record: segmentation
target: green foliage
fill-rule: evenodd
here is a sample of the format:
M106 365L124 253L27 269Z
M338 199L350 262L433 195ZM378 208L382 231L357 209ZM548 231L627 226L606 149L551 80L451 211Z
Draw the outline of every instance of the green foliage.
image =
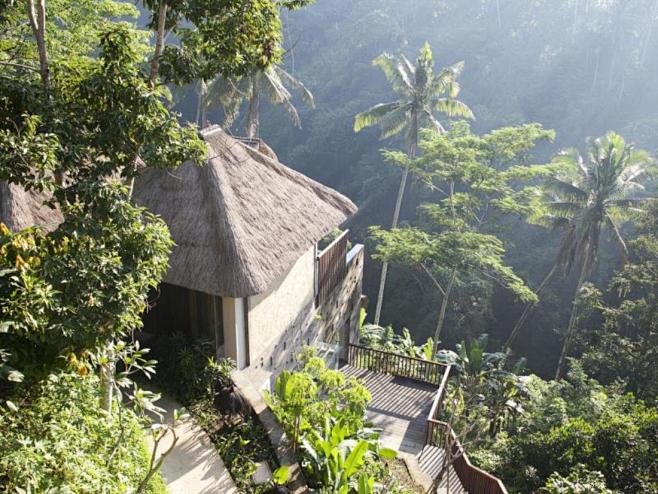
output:
M396 333L392 326L383 327L372 324L367 324L361 327L359 339L360 343L369 347L394 353L429 360L433 360L434 343L432 338L428 338L427 342L420 346L416 346L415 342L408 328L403 328L402 334Z
M294 372L284 371L277 377L273 392L266 396L269 405L295 444L306 432L323 427L327 417L340 418L342 422L352 434L362 428L367 404L372 397L365 387L354 377L346 378L341 372L325 368L324 360L312 354L305 360L303 370Z
M157 342L153 343L153 353L158 361L157 373L155 377L155 381L184 404L194 411L197 404L213 406L214 401L219 391L232 386L230 374L236 365L229 359L216 360L214 345L208 342L199 341L191 344L186 334L177 333L167 337L160 336Z
M643 215L639 217L639 236L628 244L632 260L612 279L607 296L608 303L600 296L590 301L588 308L599 315L584 323L585 329L581 338L580 346L584 352L582 358L584 368L603 383L611 383L621 379L628 390L651 403L658 398L658 205L654 201Z
M334 418L326 418L324 427L319 430L312 430L304 438L302 444L304 459L302 463L312 486L321 488L321 492L340 494L356 493L361 494L371 494L377 492L395 492L390 490L375 489L376 477L369 475L366 466L367 461L375 461L381 458L392 459L398 455L395 451L380 447L375 435L361 434L355 439L348 425Z
M88 201L69 204L64 210L65 221L56 231L47 234L37 230L28 230L13 234L5 228L0 233L0 305L2 309L2 344L16 360L15 366L38 366L46 370L58 362L57 357L68 352L91 350L114 336L123 336L141 325L140 315L145 307L145 295L166 272L171 241L164 223L144 210L131 205L124 189L116 185L100 185L77 190Z
M309 89L300 81L288 72L279 64L274 64L266 68L241 78L226 79L220 76L211 82L201 104L208 106L221 106L224 114L224 127L230 127L239 115L241 106L245 100L249 101L249 113L245 124L246 130L245 135L259 137L259 98L264 95L272 105L281 105L288 114L292 123L296 128L301 128L301 120L297 109L293 103L293 95L290 90L294 90L301 94L303 102L311 108L315 107L313 96Z
M153 12L151 26L157 28L157 15L164 4L167 8L166 26L176 34L180 42L165 47L160 65L160 72L166 80L178 83L188 83L198 79L211 80L217 73L227 76L244 75L256 69L264 69L281 58L281 31L280 8L295 9L308 4L311 0L303 0L280 2L273 0L254 2L250 0L200 0L181 2L148 0L143 3Z
M93 57L100 40L100 35L118 24L129 30L137 42L142 59L148 49L148 32L137 29L134 25L134 20L139 14L137 7L129 2L112 0L47 0L47 12L56 14L47 21L47 33L49 57L53 63L68 62L83 57ZM3 35L0 41L0 62L5 60L14 61L18 59L30 66L38 63L38 57L29 24L25 21L26 1L10 1L8 6L0 7L0 25L3 29ZM11 69L0 64L0 72Z
M63 491L75 493L104 492L123 492L135 489L147 472L149 456L144 443L143 422L129 409L125 409L110 422L105 413L98 406L98 381L93 375L85 378L60 371L26 392L17 411L0 406L0 449L4 452L0 457L0 492L38 492ZM160 477L155 475L145 492L153 494L163 494L166 489Z
M415 146L418 138L418 132L427 122L439 131L444 129L432 113L437 111L451 117L473 118L473 113L467 105L456 99L461 89L457 80L463 69L464 63L460 62L443 69L436 75L433 71L433 56L429 44L425 43L418 56L414 65L402 54L396 57L385 52L373 60L373 64L381 68L394 91L402 98L392 102L379 104L355 116L354 129L356 133L366 127L378 125L382 128L381 139L388 138L405 130L407 142L411 146Z
M226 426L219 431L210 434L211 438L228 469L237 486L241 491L257 494L267 492L270 486L266 484L255 488L250 479L256 470L256 463L265 462L272 466L277 464L277 458L271 446L267 432L258 420L250 418L238 424ZM280 475L274 476L285 483L283 471L279 471Z
M618 395L614 389L607 389L587 378L577 366L572 369L566 381L544 381L534 375L525 381L527 397L523 402L524 412L507 429L507 433L499 434L493 444L484 447L489 452L472 454L472 460L485 459L484 464L514 492L530 492L543 486L554 472L567 477L577 464L584 464L588 470L602 472L609 488L623 492L657 492L658 464L653 452L657 446L658 414L654 408L649 407L629 396Z
M583 465L579 463L566 478L555 472L548 480L546 485L539 491L544 494L614 494L611 490L606 487L604 477L600 472L590 471Z

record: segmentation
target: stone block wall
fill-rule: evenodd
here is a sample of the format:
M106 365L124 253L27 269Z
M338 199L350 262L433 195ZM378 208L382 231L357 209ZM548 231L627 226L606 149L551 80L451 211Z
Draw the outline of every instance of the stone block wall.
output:
M248 376L252 383L260 389L270 389L276 376L283 370L293 368L296 363L296 357L305 345L318 346L335 345L338 358L344 359L348 341L353 343L358 336L358 329L363 277L364 247L360 244L354 246L347 255L347 271L344 280L333 291L325 302L316 308L314 302L309 303L270 346L256 356L250 356L250 364L243 372Z

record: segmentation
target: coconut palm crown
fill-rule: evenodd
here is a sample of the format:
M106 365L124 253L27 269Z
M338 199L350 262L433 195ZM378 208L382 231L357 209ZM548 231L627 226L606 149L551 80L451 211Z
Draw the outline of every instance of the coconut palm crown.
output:
M463 61L443 69L435 76L432 52L429 43L424 44L414 66L403 54L396 57L387 53L383 53L374 59L373 63L381 68L393 89L401 98L391 102L378 104L355 116L354 131L358 132L364 128L377 125L381 128L381 140L405 131L408 157L412 159L417 155L419 129L428 123L436 128L439 132L443 132L444 128L434 115L434 111L440 112L450 117L474 118L473 113L467 105L456 99L460 91L458 79L464 67ZM398 191L393 215L392 228L397 227L409 170L407 166L403 172ZM379 325L388 267L386 260L382 266L374 322Z
M311 108L315 108L314 98L311 92L304 84L289 73L280 65L276 64L238 79L226 79L220 76L210 83L205 98L205 105L209 107L216 106L222 106L224 113L224 126L228 127L232 125L238 116L242 105L246 99L249 103L248 112L245 127L245 134L249 137L258 137L260 128L259 109L261 95L265 96L269 102L275 105L282 105L287 112L294 126L300 129L301 120L297 109L293 103L293 96L290 90L296 90L301 96L303 102Z
M418 130L429 123L440 131L445 130L434 115L434 111L453 117L474 118L473 113L467 105L456 99L461 89L457 79L463 70L464 62L459 62L443 69L436 75L433 70L433 56L429 43L424 44L414 66L405 55L394 56L384 52L372 62L381 68L394 90L401 98L391 102L378 104L355 116L354 130L357 132L366 127L377 125L381 128L381 138L384 139L397 134L404 130L408 145L415 152L418 139Z
M574 266L580 265L580 274L576 291L577 294L596 265L601 231L607 227L618 242L623 260L629 254L618 223L628 218L628 213L640 207L648 198L637 195L645 189L639 180L654 170L654 161L646 151L636 150L619 135L612 131L604 136L591 141L585 158L573 149L561 152L554 161L564 164L568 174L550 179L546 184L547 198L545 203L547 210L546 219L564 232L556 264L568 274ZM576 319L576 305L574 305L566 334L562 352L558 366L556 378L561 376L573 336Z

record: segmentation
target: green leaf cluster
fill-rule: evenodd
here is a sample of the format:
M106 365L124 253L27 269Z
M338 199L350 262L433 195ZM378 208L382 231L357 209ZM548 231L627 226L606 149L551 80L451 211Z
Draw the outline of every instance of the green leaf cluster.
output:
M144 443L143 423L131 409L123 409L119 419L109 422L106 415L98 406L98 380L92 374L84 378L64 371L56 373L29 391L24 400L30 406L21 406L15 410L0 406L0 451L0 491L5 492L49 492L62 491L74 493L103 492L126 492L136 487L148 471L149 456ZM144 492L151 494L165 494L166 488L160 476L152 478Z

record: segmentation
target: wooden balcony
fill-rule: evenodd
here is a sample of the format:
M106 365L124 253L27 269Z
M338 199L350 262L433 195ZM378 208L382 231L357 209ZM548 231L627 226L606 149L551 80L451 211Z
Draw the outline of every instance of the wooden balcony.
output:
M439 419L446 395L451 366L416 358L373 349L358 345L349 345L347 364L341 369L346 375L358 377L372 394L372 400L368 408L368 417L374 425L382 429L382 440L386 446L396 449L408 457L413 457L423 472L434 480L435 492L445 492L449 482L451 493L492 494L508 494L500 480L471 464L450 427ZM444 472L445 445L452 445L455 461ZM445 435L451 434L449 441Z
M316 294L316 305L320 305L324 303L332 292L344 279L347 272L347 252L348 240L347 235L349 230L345 230L325 248L318 255L316 261L316 277L317 283Z

